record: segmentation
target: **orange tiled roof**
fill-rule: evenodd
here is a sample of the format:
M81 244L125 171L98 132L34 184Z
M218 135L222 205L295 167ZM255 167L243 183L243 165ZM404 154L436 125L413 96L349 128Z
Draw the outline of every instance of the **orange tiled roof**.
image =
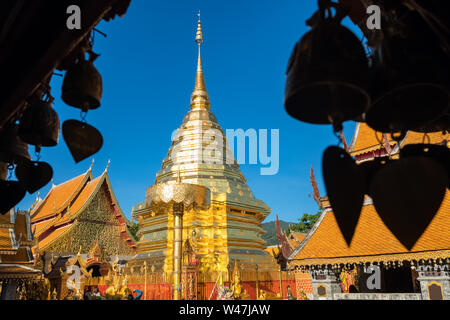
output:
M273 256L272 250L276 253L274 254L278 254L279 250L279 247L275 245L276 246L269 246L264 249L267 252L272 256Z
M72 220L80 213L82 208L83 208L90 203L91 198L95 193L97 189L103 181L103 175L88 182L79 194L73 203L70 207L70 214L66 213L53 225L60 225L66 223L71 220Z
M31 250L27 247L20 247L16 252L15 254L11 255L2 255L1 260L1 264L13 263L26 264L31 264L33 261L31 254Z
M7 225L11 224L11 219L10 212L7 213L3 215L0 214L0 225Z
M288 238L293 246L294 246L294 248L298 246L304 240L306 236L306 234L302 233L294 232L292 230Z
M37 221L46 217L59 213L65 209L68 204L79 191L83 186L86 181L92 177L91 170L88 170L87 172L81 175L52 188L44 199L37 205L33 209L31 213L33 222Z
M13 250L12 245L12 243L10 233L10 229L8 228L0 228L0 252L5 251L9 251Z
M48 195L37 205L32 217L33 225L33 229L36 233L36 236L40 236L39 249L41 250L68 231L76 218L91 201L101 186L105 183L110 192L113 202L117 203L106 171L100 176L94 179L89 168L88 172L51 189ZM128 230L125 225L125 240L131 240L131 247L136 247ZM126 222L126 220L118 205L114 206ZM56 212L54 203L56 201Z
M94 191L98 189L99 185L103 180L104 175L99 177L86 183L84 187L78 195L72 205L68 208L69 212L65 211L64 215L57 215L52 219L41 222L35 224L36 228L36 234L41 234L52 226L57 228L39 241L39 248L42 249L48 245L54 240L63 234L72 224L67 225L67 223L75 219L78 214L80 213L82 208L89 204L93 194L94 194ZM62 225L64 226L59 228L56 226L60 226Z
M316 230L311 232L310 237L304 245L296 250L291 257L291 265L307 265L345 263L353 263L373 261L379 261L425 259L450 256L450 239L449 235L450 225L450 191L447 190L444 200L437 214L411 250L410 252L401 244L386 226L378 215L373 205L364 205L350 247L348 247L340 231L332 211L328 209L323 213Z
M16 279L17 278L24 278L35 277L40 274L41 274L41 271L34 269L30 267L19 264L0 264L0 277L1 279L10 278Z
M368 152L380 149L385 146L381 146L378 140L379 139L383 142L382 133L376 131L372 129L365 123L357 123L354 136L350 145L351 147L351 152L352 156L354 156ZM428 138L422 133L415 132L409 131L405 139L402 143L402 145L408 144L421 143L423 142L428 143L436 144L442 142L442 140L450 140L450 134L448 133L444 135L440 132L430 133L426 135L429 137L430 142L428 142ZM397 143L391 139L390 135L388 135L389 140L391 147Z
M102 181L103 175L86 183L80 182L82 189L76 187L74 192L70 194L68 199L59 199L59 202L64 204L59 212L55 213L54 208L49 213L44 211L51 209L45 205L39 209L39 216L34 216L33 221L39 221L32 224L34 229L35 227L36 236L39 236L51 227L54 226L64 224L75 218L80 213L80 209L84 207L84 205L88 204L90 198L100 181ZM50 196L50 195L56 187L51 190L49 195L47 195L46 199L50 199L58 195L59 191ZM69 199L75 198L76 196L76 199L69 208L70 203ZM68 209L70 211L70 215L66 213ZM48 220L44 218L48 216ZM82 176L76 177L78 178L83 177ZM75 180L73 179L69 181Z
M65 224L67 225L58 228L53 231L43 239L40 241L39 242L39 248L40 250L43 249L60 236L66 231L67 231L75 224Z
M449 141L450 139L450 133L444 134L441 132L430 133L426 136L422 133L412 132L408 132L408 133L403 144L405 145L408 144L429 143L434 144L438 144L445 140Z

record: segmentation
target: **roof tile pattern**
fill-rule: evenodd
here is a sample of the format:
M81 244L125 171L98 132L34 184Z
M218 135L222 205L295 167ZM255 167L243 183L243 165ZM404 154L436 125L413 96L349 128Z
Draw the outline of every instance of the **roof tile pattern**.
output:
M126 220L118 206L117 201L113 194L112 188L107 174L107 170L99 177L92 179L91 167L87 172L66 182L52 188L45 198L36 205L33 209L32 222L35 229L35 234L39 239L38 250L43 250L49 245L65 234L70 228L76 224L76 219L91 202L91 201L103 185L107 188L112 196L111 200L115 203L116 217L121 224L125 224ZM133 248L135 245L130 236L128 229L124 225L123 232L124 237ZM36 252L36 247L32 249Z
M67 206L67 202L71 200L82 187L84 182L88 179L91 174L90 169L87 172L81 175L52 188L43 201L36 205L34 209L31 213L33 221L37 221L44 218L60 212Z
M376 256L383 255L393 256L401 254L401 259L407 259L410 257L416 259L421 256L421 252L441 250L450 251L450 239L449 235L450 225L450 191L447 190L444 200L439 210L434 218L411 250L410 252L401 244L386 226L378 215L373 205L365 205L362 210L354 235L351 245L347 247L346 243L340 231L333 213L331 210L326 210L322 221L303 248L297 253L293 260L304 260L298 264L312 264L345 263L349 257L363 257L360 261L367 260L372 260L376 261L381 258Z
M365 123L358 123L355 132L354 141L352 141L353 146L352 150L352 155L356 155L377 150L384 147L380 143L379 139L383 142L382 133L376 131L372 129ZM450 141L450 133L444 134L442 132L438 132L427 134L409 131L402 145L408 144L425 143L437 144L445 140ZM388 135L389 141L392 147L396 142L392 140L389 134Z

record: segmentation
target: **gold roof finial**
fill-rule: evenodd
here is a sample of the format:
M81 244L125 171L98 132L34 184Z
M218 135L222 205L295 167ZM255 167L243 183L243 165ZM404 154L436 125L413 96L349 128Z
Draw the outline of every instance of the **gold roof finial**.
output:
M88 171L92 170L93 164L94 166L95 158L92 158L92 161L90 166L88 170Z
M195 40L198 45L198 59L196 77L195 82L194 91L191 96L191 101L190 105L192 109L197 108L209 108L210 104L209 103L209 97L206 89L204 77L201 60L201 46L204 41L200 17L200 10L198 14L198 19L197 30Z
M111 160L109 159L106 167L105 170L106 172L108 170Z
M198 16L198 21L196 37L196 41L199 46L203 43L203 37L201 25L200 15L200 11L199 9Z

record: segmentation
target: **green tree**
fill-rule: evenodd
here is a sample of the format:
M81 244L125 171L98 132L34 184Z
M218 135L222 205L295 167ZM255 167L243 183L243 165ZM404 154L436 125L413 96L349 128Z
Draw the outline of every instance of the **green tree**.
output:
M289 235L291 231L303 233L308 233L317 221L322 213L323 209L324 208L320 208L318 212L316 214L312 214L304 213L302 217L300 218L298 223L291 225L289 230L287 230L286 234Z
M130 232L133 236L136 239L134 240L138 240L137 234L139 227L139 225L137 223L133 222L132 221L131 225L128 226L128 228Z

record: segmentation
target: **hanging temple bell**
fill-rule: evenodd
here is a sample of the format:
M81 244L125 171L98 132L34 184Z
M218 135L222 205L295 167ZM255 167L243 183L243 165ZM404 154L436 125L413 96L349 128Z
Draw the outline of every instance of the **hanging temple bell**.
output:
M9 124L0 131L0 163L1 167L0 188L0 214L5 214L25 197L26 191L21 182L6 180L8 164L12 165L25 163L30 161L30 156L28 153L28 145L22 141L20 139L17 134L18 129L16 124Z
M67 72L64 79L62 87L62 100L67 104L73 107L79 108L83 112L100 107L102 94L102 79L100 74L93 64L94 59L98 56L90 50L88 50L89 56L89 60L85 60L84 51L82 51L77 63L72 66ZM76 163L81 161L94 154L100 150L103 144L103 138L100 132L94 127L85 122L71 119L64 122L62 128L64 139Z
M79 58L77 63L75 64L67 71L63 81L61 98L66 104L80 109L86 112L91 109L96 109L101 106L102 88L102 78L100 74L93 64L93 60L95 59L95 54L91 52L89 60L85 60L83 51L82 57Z
M396 17L382 22L383 39L380 45L376 47L371 56L371 94L374 101L366 114L365 120L372 129L385 133L413 131L424 132L433 132L450 130L450 116L449 112L450 98L449 86L450 62L449 57L442 48L435 34L417 11L410 10L402 5L397 8Z
M316 124L333 124L335 131L339 131L342 122L355 119L363 114L369 106L370 98L366 90L368 82L368 63L364 49L359 39L349 30L340 24L346 13L345 9L340 4L319 0L319 9L308 22L312 27L295 46L288 63L285 93L285 108L288 114L301 121ZM332 16L331 8L336 8L336 15Z

